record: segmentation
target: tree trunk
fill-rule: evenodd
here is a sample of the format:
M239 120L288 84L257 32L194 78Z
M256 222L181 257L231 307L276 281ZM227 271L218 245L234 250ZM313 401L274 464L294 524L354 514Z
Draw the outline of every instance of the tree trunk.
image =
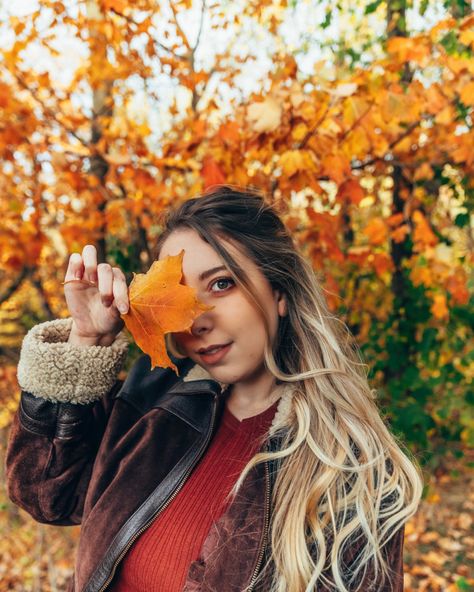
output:
M390 239L390 256L393 263L394 269L391 281L391 289L394 296L394 308L393 313L395 330L406 316L408 288L406 274L403 268L403 261L411 256L412 252L410 244L410 237L406 237L402 242L396 242ZM406 18L406 11L407 5L406 0L387 0L387 37L407 37ZM391 212L392 216L403 214L405 202L402 194L409 195L413 192L413 185L403 174L403 169L400 165L394 164L392 173L393 187ZM403 368L394 369L389 366L385 369L385 381L398 377ZM407 62L404 67L402 78L402 84L411 82L413 74Z

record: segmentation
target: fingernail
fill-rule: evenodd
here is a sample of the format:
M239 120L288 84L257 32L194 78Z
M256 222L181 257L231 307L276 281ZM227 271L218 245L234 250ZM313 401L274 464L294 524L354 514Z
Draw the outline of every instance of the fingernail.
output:
M126 314L128 310L128 307L126 305L122 304L118 305L118 307L119 311L123 314Z

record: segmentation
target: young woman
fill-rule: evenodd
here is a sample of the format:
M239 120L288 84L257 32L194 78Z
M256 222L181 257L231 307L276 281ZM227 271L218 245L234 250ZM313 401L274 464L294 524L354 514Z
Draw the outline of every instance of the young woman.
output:
M70 317L36 325L24 338L18 372L22 400L13 424L7 452L8 491L12 500L41 522L59 525L82 524L74 577L68 590L91 592L217 592L402 591L404 523L415 513L423 489L418 463L406 456L382 419L357 350L346 327L329 313L322 291L308 262L301 256L275 210L256 193L222 187L209 194L189 200L167 214L155 254L160 259L183 252L183 282L196 290L199 299L214 307L196 318L189 332L169 334L168 349L179 368L179 377L169 369L151 369L148 355L138 359L124 382L116 380L128 348L120 312L128 309L128 293L124 275L118 268L100 262L92 245L70 256L64 287Z

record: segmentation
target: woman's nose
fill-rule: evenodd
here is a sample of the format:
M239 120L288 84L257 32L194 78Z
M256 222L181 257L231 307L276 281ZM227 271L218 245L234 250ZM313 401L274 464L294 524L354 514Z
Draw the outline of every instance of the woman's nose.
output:
M191 333L195 336L199 336L208 331L209 331L212 326L211 320L208 314L204 313L196 318L191 327Z

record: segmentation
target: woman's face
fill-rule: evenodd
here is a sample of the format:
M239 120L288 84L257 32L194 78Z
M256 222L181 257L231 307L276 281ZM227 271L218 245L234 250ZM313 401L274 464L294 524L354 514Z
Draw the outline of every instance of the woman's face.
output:
M264 348L266 337L265 325L259 312L235 283L227 270L221 257L193 229L179 229L172 232L164 242L161 249L159 259L178 254L184 249L182 282L196 290L198 299L214 308L201 314L194 322L189 333L182 332L173 334L174 339L180 350L209 372L216 381L228 384L243 382L252 383L268 373L264 366ZM273 291L271 285L252 260L240 252L228 241L222 240L223 245L243 268L248 275L270 319L270 334L272 342L276 334L279 317L286 314L286 300L278 291ZM225 346L207 354L199 351L210 346Z

